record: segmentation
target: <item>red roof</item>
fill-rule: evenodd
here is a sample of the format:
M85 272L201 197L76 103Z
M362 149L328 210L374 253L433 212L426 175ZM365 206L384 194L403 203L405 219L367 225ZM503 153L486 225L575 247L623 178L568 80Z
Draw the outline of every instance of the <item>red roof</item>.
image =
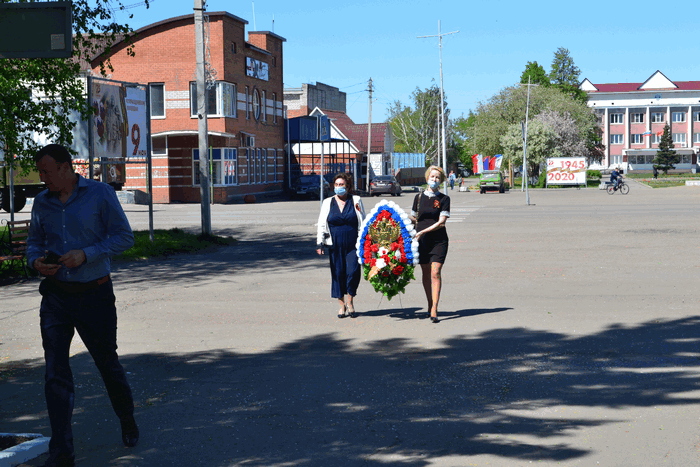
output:
M589 92L604 92L617 93L628 92L651 91L657 90L657 88L653 88L639 89L645 83L611 83L607 84L593 84L598 90ZM673 83L678 87L676 88L664 88L662 89L675 90L700 90L700 81L681 81Z
M324 114L328 116L339 130L345 134L348 139L352 141L355 146L361 152L367 152L367 124L355 124L344 112L327 110L321 109ZM372 123L372 133L371 152L376 153L384 152L388 123Z

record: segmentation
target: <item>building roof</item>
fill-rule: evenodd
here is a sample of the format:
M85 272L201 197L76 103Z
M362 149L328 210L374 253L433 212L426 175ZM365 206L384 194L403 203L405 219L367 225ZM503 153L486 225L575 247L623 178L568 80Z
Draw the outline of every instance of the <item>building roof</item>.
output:
M643 82L629 83L616 83L594 84L589 79L584 79L579 87L583 90L589 93L618 93L637 92L666 90L689 91L696 91L700 90L700 81L672 81L666 77L663 73L658 70Z
M338 129L351 141L360 152L367 152L367 124L357 124L352 121L348 115L343 112L315 108L311 115L317 110L329 117ZM372 123L372 130L371 153L380 153L384 152L388 123Z

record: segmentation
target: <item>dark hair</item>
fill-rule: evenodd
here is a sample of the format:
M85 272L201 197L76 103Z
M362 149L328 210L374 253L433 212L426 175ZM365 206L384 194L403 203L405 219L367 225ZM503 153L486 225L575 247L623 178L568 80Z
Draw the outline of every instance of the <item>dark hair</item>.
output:
M341 179L345 181L348 194L353 194L354 189L352 176L350 174L346 173L338 173L338 174L334 176L333 180L334 184L336 180L340 178Z
M72 163L72 158L67 148L59 144L50 144L45 146L41 149L34 155L34 159L35 163L42 159L44 156L48 156L55 160L56 164L67 163Z

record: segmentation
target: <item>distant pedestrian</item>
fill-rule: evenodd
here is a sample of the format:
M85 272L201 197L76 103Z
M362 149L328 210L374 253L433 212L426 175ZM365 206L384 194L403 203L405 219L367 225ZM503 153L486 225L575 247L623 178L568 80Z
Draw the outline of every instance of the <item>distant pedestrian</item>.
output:
M334 179L334 196L327 198L323 201L317 225L317 253L321 256L328 247L331 273L331 297L338 299L338 318L344 318L348 316L355 318L354 300L361 277L361 267L358 262L356 245L360 228L365 216L363 205L360 197L353 194L353 185L352 176L346 173L338 173Z
M656 166L653 166L653 178L656 179L658 178L658 170Z
M456 179L456 176L453 170L451 170L449 174L448 181L449 179L450 189L453 190L454 188L455 183Z
M49 458L44 466L74 466L75 457L71 419L74 407L75 391L69 360L71 342L76 329L100 372L113 408L121 423L123 445L134 447L139 440L139 431L134 418L134 404L131 390L117 354L117 317L112 282L110 276L110 257L133 246L134 237L128 221L112 187L104 183L86 179L74 172L70 153L61 145L51 144L38 151L34 158L42 181L48 189L38 194L33 203L27 253L28 263L46 278L38 286L42 297L40 309L40 326L45 359L45 395L52 434L49 445Z

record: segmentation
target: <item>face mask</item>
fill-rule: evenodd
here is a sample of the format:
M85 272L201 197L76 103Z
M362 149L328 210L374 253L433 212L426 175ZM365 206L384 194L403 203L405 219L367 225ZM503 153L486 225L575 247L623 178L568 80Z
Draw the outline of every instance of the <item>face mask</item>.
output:
M440 182L436 181L429 181L428 184L431 189L434 189L439 188L440 184Z
M347 191L346 187L335 187L335 189L334 190L336 195L342 196L346 194L347 192Z

